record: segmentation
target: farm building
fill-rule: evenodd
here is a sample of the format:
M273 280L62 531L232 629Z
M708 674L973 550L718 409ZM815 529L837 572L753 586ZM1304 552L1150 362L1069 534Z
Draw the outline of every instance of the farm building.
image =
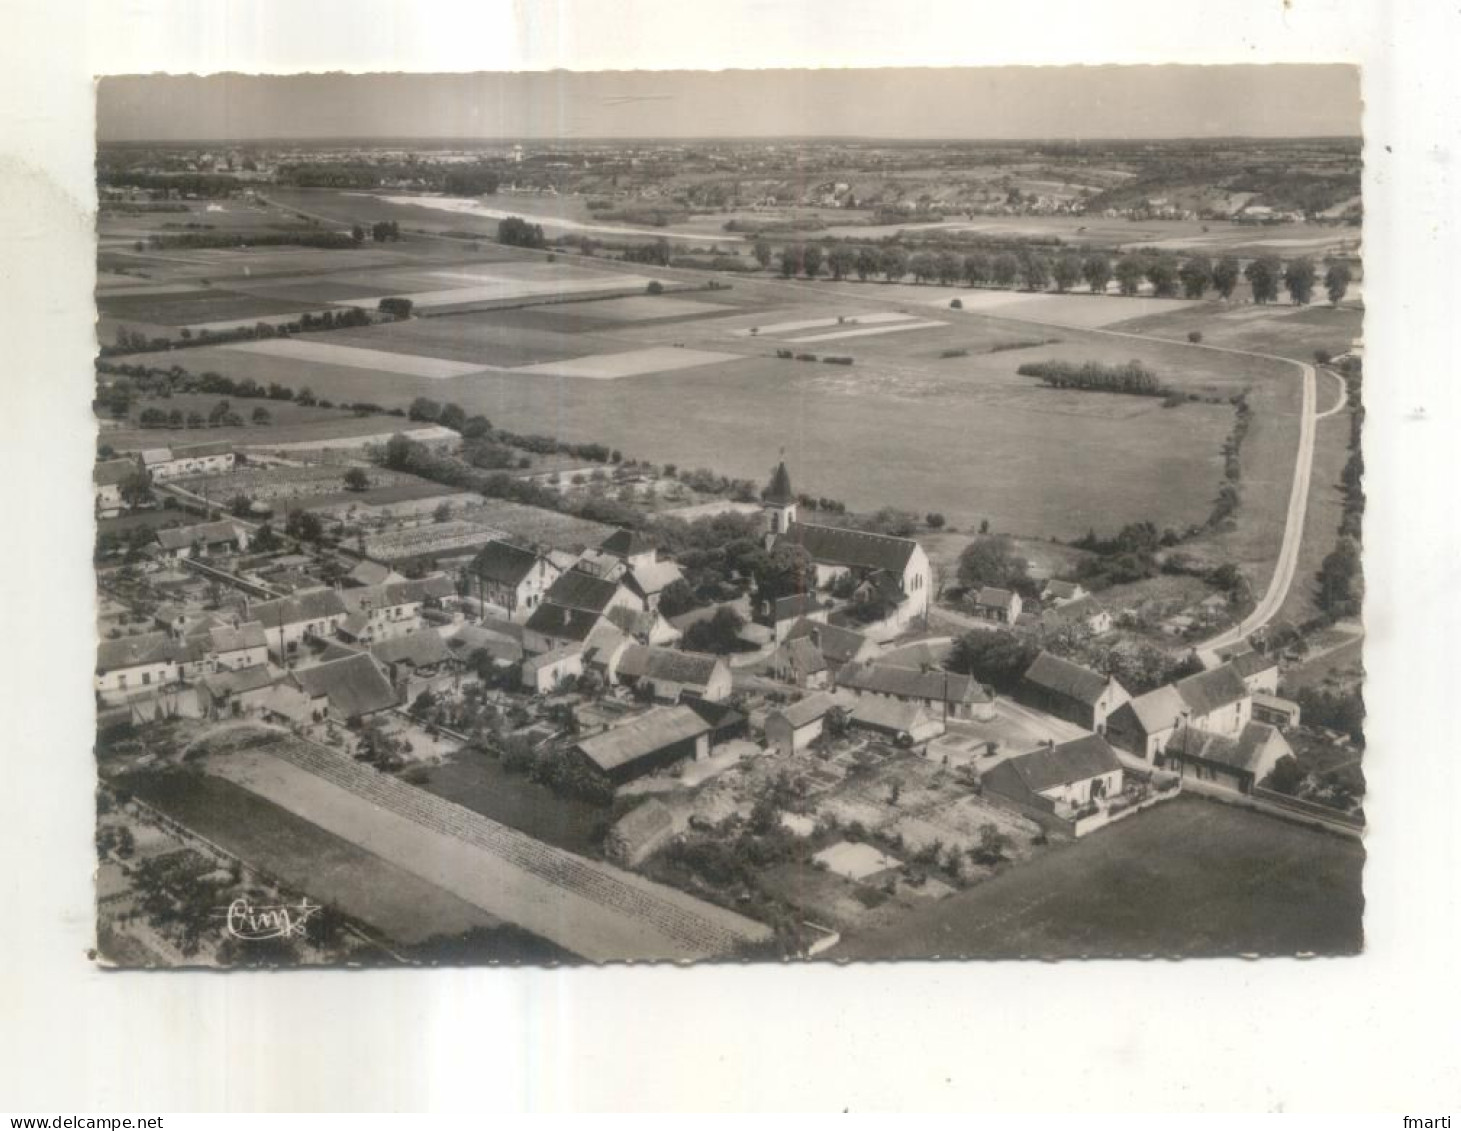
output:
M1244 793L1250 793L1255 785L1265 779L1280 759L1293 753L1292 748L1275 727L1262 723L1249 722L1236 737L1217 735L1186 726L1178 730L1167 743L1163 757L1165 767L1184 777L1190 777Z
M247 607L246 615L264 625L271 654L280 662L295 654L300 643L309 637L324 638L333 634L345 620L348 610L336 590L321 588L273 600L255 603Z
M674 703L690 698L719 702L729 698L732 688L731 672L724 661L711 654L686 652L631 643L623 651L618 660L617 675L619 682L634 688L647 687L653 698L662 702Z
M215 474L234 470L235 454L231 445L226 442L219 441L174 448L150 449L142 453L143 462L154 483L193 476Z
M845 627L820 624L811 620L804 619L795 623L786 636L788 641L805 637L812 640L833 671L839 669L850 663L868 661L879 655L880 650L877 644L861 633Z
M1045 627L1054 628L1073 626L1083 628L1096 637L1109 632L1113 629L1113 616L1093 597L1088 595L1047 608L1041 615L1041 622Z
M877 663L847 665L836 674L836 686L862 699L885 699L920 705L927 708L933 717L940 719L992 718L992 695L971 676L942 671L927 671Z
M524 625L523 647L528 654L538 654L573 645L583 645L597 628L611 623L604 615L589 610L575 609L547 602L539 605Z
M340 590L339 595L348 613L336 629L343 638L361 644L368 645L417 631L422 625L421 612L428 603L438 603L456 592L454 583L445 575L437 574L427 578Z
M1250 693L1276 695L1278 689L1279 667L1277 659L1254 650L1249 649L1230 656L1227 664L1243 681Z
M1261 692L1255 692L1252 699L1252 717L1256 721L1287 729L1298 726L1301 720L1301 708L1297 703L1285 698Z
M122 484L139 472L139 464L131 459L114 459L97 462L93 468L94 507L96 515L104 518L117 516L126 508L121 490Z
M1051 579L1043 587L1040 594L1041 601L1048 606L1059 606L1070 602L1079 600L1088 595L1088 591L1078 582L1058 579Z
M886 698L878 696L868 696L860 699L853 705L849 718L851 725L883 735L898 743L908 745L924 742L943 734L944 722L920 702Z
M141 693L150 693L161 687L180 682L181 646L166 632L154 632L112 640L103 640L98 647L95 671L95 691L102 705L118 705Z
M1181 724L1188 707L1175 686L1167 685L1130 700L1119 707L1108 716L1105 734L1113 746L1152 762Z
M814 594L797 594L761 602L759 621L771 630L776 643L783 642L794 625L803 620L825 624L831 609Z
M521 669L521 683L524 688L536 694L548 694L554 692L566 681L576 679L584 670L584 647L580 644L567 644L523 661Z
M617 785L690 759L701 760L709 756L712 725L687 706L675 706L653 710L611 730L577 741L570 749L592 770Z
M267 641L263 624L258 621L251 621L235 627L226 625L212 627L207 630L208 649L217 668L238 670L267 664L268 654Z
M1123 770L1116 753L1100 735L1094 735L1008 758L984 773L982 779L985 792L1001 796L1018 804L1046 810L1062 818L1093 802L1119 794L1123 787Z
M342 722L349 722L397 706L398 696L378 664L367 653L356 654L294 671L288 678L308 699L311 717L332 718Z
M612 623L603 623L590 633L583 646L584 670L597 673L604 681L607 687L618 682L618 667L623 654L634 641Z
M477 555L469 568L470 577L476 582L476 596L485 603L494 607L513 621L525 621L563 571L541 553L495 538L486 544Z
M1214 734L1238 737L1251 719L1252 698L1246 684L1231 664L1184 678L1174 685L1187 707L1183 720L1184 725Z
M519 662L523 658L522 627L504 622L488 622L479 625L461 624L446 642L455 656L463 662L469 662L478 651L485 651L496 664L504 666Z
M995 623L1014 624L1020 617L1023 605L1020 595L1012 591L1000 588L986 586L980 589L972 599L973 611L975 615Z
M420 631L378 642L370 646L370 653L381 666L402 702L410 702L423 691L433 689L452 678L460 665L438 629L426 628Z
M784 755L792 755L803 750L823 733L827 713L838 704L830 694L818 693L787 706L772 710L766 717L765 733L768 744Z
M1091 731L1102 733L1111 712L1129 700L1130 696L1117 680L1042 651L1024 674L1021 685L1021 697L1028 705Z

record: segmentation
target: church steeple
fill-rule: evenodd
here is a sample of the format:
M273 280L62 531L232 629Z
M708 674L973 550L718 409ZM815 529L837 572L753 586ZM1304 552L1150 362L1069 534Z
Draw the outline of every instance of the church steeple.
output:
M792 489L789 474L783 458L778 464L768 484L762 493L762 505L766 520L766 541L768 548L780 534L787 533L791 524L796 521L797 513L796 497Z

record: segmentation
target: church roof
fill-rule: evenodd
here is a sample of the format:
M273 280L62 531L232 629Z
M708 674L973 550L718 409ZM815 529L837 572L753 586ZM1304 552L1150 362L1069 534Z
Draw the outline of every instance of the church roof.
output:
M788 471L784 461L780 461L777 466L769 483L762 493L762 500L769 503L783 504L795 501L795 496L792 490Z

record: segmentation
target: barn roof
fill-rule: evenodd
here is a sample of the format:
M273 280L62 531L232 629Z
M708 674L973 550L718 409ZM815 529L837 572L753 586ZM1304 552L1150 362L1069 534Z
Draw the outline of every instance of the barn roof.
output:
M322 588L295 594L287 597L253 604L249 614L269 629L277 627L280 623L291 624L315 621L346 614L347 609L339 594L332 589Z
M1116 754L1103 737L1094 734L1052 747L1045 747L1011 758L1006 762L1030 790L1037 793L1097 777L1122 768Z
M332 710L347 720L396 706L396 694L372 656L362 653L295 671L292 677L311 698L326 697Z
M96 672L101 673L145 665L177 662L179 649L167 632L152 632L113 640L102 640L98 646Z
M573 569L564 573L554 582L545 595L545 601L568 608L586 610L601 614L608 608L619 588L618 583L600 578L582 570Z
M901 700L870 697L859 700L852 708L850 719L853 723L875 729L897 733L911 733L921 725L928 722L928 716L923 704Z
M980 607L993 608L1008 610L1013 607L1015 600L1015 595L1011 590L987 586L980 589L975 598L975 604Z
M1023 676L1026 682L1050 692L1093 706L1108 687L1109 677L1046 652L1041 652Z
M369 652L378 660L386 664L405 663L418 668L436 665L451 659L452 653L438 630L427 628L373 644Z
M1249 692L1243 680L1231 665L1224 665L1218 668L1186 677L1175 684L1176 689L1194 716L1201 717L1248 697Z
M236 628L225 625L210 629L209 634L212 650L218 654L253 648L265 647L267 642L264 625L255 619Z
M1172 736L1165 748L1167 753L1200 760L1238 770L1251 772L1257 769L1264 748L1278 733L1275 728L1264 723L1250 722L1236 739L1207 732L1194 727L1182 727Z
M779 716L787 721L794 728L799 728L825 716L830 709L837 706L837 702L831 694L820 692L797 702L770 712L770 716Z
M990 697L981 685L970 676L938 670L926 671L887 664L854 664L846 665L838 674L837 682L840 687L900 698L953 703L981 703L990 701Z
M196 540L202 541L206 545L239 540L239 529L233 522L223 521L204 523L185 527L157 530L157 541L164 549L174 550L186 547Z
M1170 729L1177 725L1187 709L1187 704L1174 686L1166 685L1131 700L1119 708L1117 714L1130 710L1138 722L1143 733L1149 735Z
M213 699L222 699L231 694L239 694L263 689L271 686L279 680L265 665L256 665L242 669L221 671L204 675L199 679L199 683Z
M861 633L844 627L828 624L821 624L802 618L787 633L787 641L803 638L814 638L823 656L834 666L840 666L855 658L868 642L868 638Z
M699 714L684 705L649 712L623 725L577 742L575 747L601 770L611 771L674 745L709 733L712 728Z
M700 687L706 686L713 677L720 662L717 656L704 653L688 652L639 644L631 644L625 650L619 662L618 670L621 676L673 682Z
M863 569L884 569L901 577L919 544L914 540L842 528L803 523L792 523L788 531L778 537L776 545L795 545L803 547L816 563Z
M516 586L524 580L539 563L539 555L534 551L495 538L486 544L472 561L471 571L484 579L509 586Z
M627 528L620 528L601 541L599 548L607 553L623 558L637 556L657 550L656 544L641 533Z
M821 611L824 607L819 598L813 593L786 596L776 599L772 605L772 617L777 624L803 617L810 613Z
M782 646L785 662L797 671L807 675L826 671L829 665L824 653L811 638L806 636L787 640Z

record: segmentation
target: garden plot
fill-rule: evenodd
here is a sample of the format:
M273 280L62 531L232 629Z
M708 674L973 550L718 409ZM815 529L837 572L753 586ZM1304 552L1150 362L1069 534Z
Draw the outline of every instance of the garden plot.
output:
M449 521L441 523L432 523L404 529L381 533L365 538L366 555L380 562L393 562L422 555L477 548L494 539L505 537L505 532L462 521Z
M558 362L547 362L514 369L513 374L532 376L574 377L598 380L612 380L646 374L677 371L739 359L740 355L710 351L667 347L657 347L611 354L599 354Z
M885 871L901 867L902 861L887 855L869 844L841 841L816 854L813 859L826 865L829 871L851 880L858 881Z
M470 375L493 367L410 354L403 354L323 342L302 341L294 338L284 338L234 344L225 348L238 352L260 354L292 360L436 379Z

